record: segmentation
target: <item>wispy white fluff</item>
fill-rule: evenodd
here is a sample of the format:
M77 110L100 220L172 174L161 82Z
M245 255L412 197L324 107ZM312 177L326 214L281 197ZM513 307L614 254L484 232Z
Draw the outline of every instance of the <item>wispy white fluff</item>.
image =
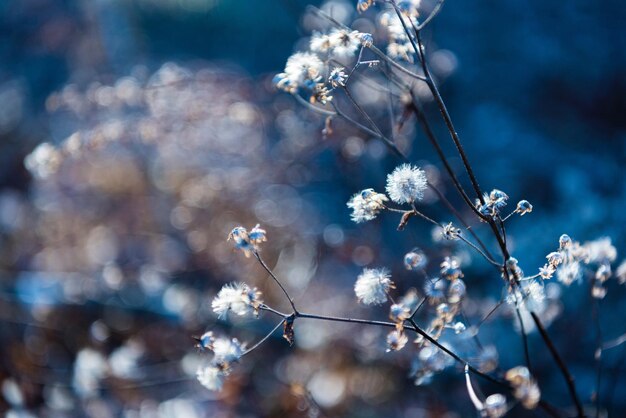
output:
M354 222L359 223L371 220L375 218L381 210L385 208L384 202L388 201L388 198L383 194L375 192L372 188L366 189L352 196L352 198L348 201L347 206L353 210L351 218Z
M230 311L237 315L242 316L250 314L257 314L258 308L262 302L261 299L261 293L256 288L252 288L243 283L233 283L224 285L212 302L212 310L222 318Z
M199 367L197 371L197 378L200 383L205 387L210 390L215 391L219 391L222 389L224 381L224 373L215 365L210 364L208 365Z
M422 199L424 192L427 187L427 180L425 172L421 169L407 164L403 164L395 169L392 173L387 176L387 182L386 189L389 196L393 201L400 204L409 203Z
M390 275L386 269L370 269L366 268L358 277L354 287L356 296L360 302L367 305L376 304L381 304L387 301L387 292L393 287L393 283L390 279Z

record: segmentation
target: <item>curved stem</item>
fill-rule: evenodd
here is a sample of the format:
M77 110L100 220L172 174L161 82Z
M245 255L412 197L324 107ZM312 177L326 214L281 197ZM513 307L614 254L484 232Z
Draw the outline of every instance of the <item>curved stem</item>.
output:
M297 310L293 301L293 300L279 280L272 271L266 264L260 256L259 253L255 249L254 253L255 257L266 271L272 278L280 288L288 300L292 308L294 313L297 313Z
M286 319L284 317L283 320L278 323L272 330L253 346L242 353L240 357L242 357L251 352L257 348L261 345L278 329L285 323Z
M535 312L530 312L533 319L541 335L565 379L571 396L574 401L576 408L578 417L585 417L582 405L577 395L573 376L572 376L548 335L543 325Z
M296 93L292 94L292 96L302 105L313 111L321 114L327 116L335 116L338 114L335 112L331 111L321 108L310 103Z
M444 3L444 0L438 0L437 4L434 7L427 18L420 24L415 28L419 31L420 31L425 28L431 20L438 15L442 8Z

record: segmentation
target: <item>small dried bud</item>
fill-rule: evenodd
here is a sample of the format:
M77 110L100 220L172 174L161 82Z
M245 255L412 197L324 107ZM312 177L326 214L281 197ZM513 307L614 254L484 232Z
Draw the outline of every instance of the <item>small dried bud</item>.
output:
M560 236L559 241L559 248L562 250L568 247L569 247L572 242L571 238L566 234L564 234Z
M522 200L518 202L515 212L519 213L521 217L522 216L528 213L532 213L533 207L527 200Z
M499 418L504 417L508 410L506 402L506 397L501 394L493 394L488 396L484 403L484 410L488 418Z
M452 327L456 335L463 333L466 329L466 325L461 322L456 322Z
M428 260L424 253L420 249L416 248L404 256L404 264L407 270L420 270L426 267Z
M344 87L346 82L348 78L347 74L344 72L344 68L340 67L335 67L331 72L328 79L330 84L334 88L340 87Z
M393 330L388 334L387 339L387 352L392 351L398 351L402 349L406 345L408 341L408 337L404 333L403 331L399 330Z
M562 263L563 261L563 257L562 253L558 252L552 252L546 256L548 262L551 266L556 267Z
M606 296L607 292L607 289L600 284L598 283L592 286L591 293L594 298L598 299L602 299Z
M368 48L372 46L374 41L372 35L368 33L361 33L360 36L361 45L364 47ZM372 0L359 0L360 3L364 3L363 2L371 4Z
M526 409L534 409L539 402L541 395L539 388L526 367L519 366L507 371L505 375L506 380L510 382L514 389L514 395L522 404Z
M443 226L443 237L449 240L454 240L458 239L461 234L461 230L458 228L454 227L452 223L448 223L448 224Z

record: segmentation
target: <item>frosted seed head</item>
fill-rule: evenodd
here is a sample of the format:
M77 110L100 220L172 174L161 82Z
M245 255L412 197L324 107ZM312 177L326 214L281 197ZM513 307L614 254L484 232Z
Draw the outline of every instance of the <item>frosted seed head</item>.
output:
M499 418L504 417L508 410L506 402L506 397L501 394L492 394L485 399L484 406L484 410L488 418Z
M408 341L408 338L403 331L399 330L393 330L388 334L387 339L387 352L392 351L398 351L405 347Z
M407 270L420 270L425 268L428 262L426 255L419 249L415 248L404 256L404 265Z
M559 246L560 250L561 250L565 249L571 245L572 241L572 239L566 234L562 234L559 239Z
M386 269L370 269L366 268L358 277L354 287L357 298L361 303L368 305L377 304L381 304L387 301L387 292L395 286L391 280L390 275Z
M372 220L385 208L384 202L388 201L388 198L383 194L375 192L374 189L366 189L352 196L350 200L348 201L347 206L352 209L351 219L356 223L359 223Z
M249 287L246 283L233 283L224 285L212 302L212 309L219 317L225 317L230 311L239 316L243 316L251 314L258 315L258 307L262 304L261 293L258 289Z
M387 182L386 189L388 194L392 201L400 204L411 203L422 199L428 183L425 172L421 169L407 164L403 164L395 169L392 173L387 176Z
M196 375L198 380L203 386L209 390L214 391L219 391L223 388L224 378L225 374L220 367L210 364L211 365L202 366L198 368Z

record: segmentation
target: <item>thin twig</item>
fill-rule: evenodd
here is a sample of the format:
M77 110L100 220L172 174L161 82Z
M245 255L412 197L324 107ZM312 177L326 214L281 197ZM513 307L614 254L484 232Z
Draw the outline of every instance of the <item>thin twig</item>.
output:
M548 335L542 323L535 312L530 312L536 326L559 368L566 381L571 396L574 401L578 417L585 417L582 405L576 391L574 379L555 347Z
M279 280L275 275L272 270L268 267L257 251L255 249L254 254L259 262L266 271L272 278L280 288L288 300L292 308L294 313L297 313L297 310L293 301L293 300L288 293Z
M283 318L272 330L253 346L248 349L242 353L240 357L242 357L251 352L257 348L261 345L277 330L285 323L286 319L287 318Z

